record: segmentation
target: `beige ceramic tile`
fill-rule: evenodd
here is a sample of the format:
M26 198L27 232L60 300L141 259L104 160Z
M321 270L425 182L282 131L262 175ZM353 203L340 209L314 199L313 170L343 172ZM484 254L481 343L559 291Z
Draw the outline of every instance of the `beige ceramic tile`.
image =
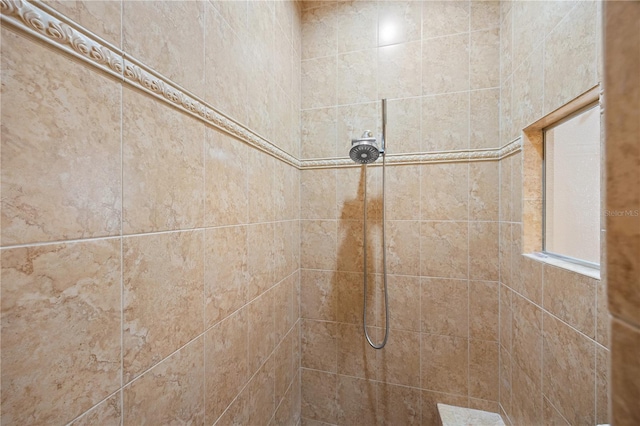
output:
M4 29L1 56L2 68L2 188L2 241L4 245L115 235L120 234L121 204L120 133L119 116L120 90L114 82L59 54ZM74 79L61 80L59 76L74 75Z
M536 388L541 388L542 350L543 343L542 324L542 310L517 294L513 294L512 307L513 316L512 335L512 344L513 370L520 370L532 381ZM517 405L516 401L513 402Z
M513 103L512 110L514 123L518 129L525 127L541 118L543 114L543 102L544 94L543 87L544 81L543 58L543 51L541 46L531 53L527 60L518 66L513 73Z
M299 414L299 406L295 405L301 402L296 398L296 394L299 395L299 386L294 385L287 389L284 398L276 410L275 416L270 424L278 425L295 426L298 424ZM298 384L298 376L293 380Z
M415 41L420 41L421 37L421 25L422 3L417 1L394 1L392 2L382 2L378 3L378 46L386 46Z
M422 124L423 134L422 151L430 151L464 150L469 148L469 94L464 92L433 96L422 97Z
M501 145L504 145L512 141L519 136L519 132L516 130L514 120L514 104L512 99L513 95L513 78L510 76L504 80L501 85L500 125Z
M301 116L301 158L305 159L310 158L328 158L336 156L337 120L337 110L334 106L329 108L323 108L307 110L303 110ZM345 155L347 153L340 153Z
M365 181L364 176L365 170L362 166L361 168L345 168L336 170L336 186L337 192L336 196L337 212L338 217L344 220L354 219L355 220L362 220L363 216L363 202Z
M205 300L205 322L206 326L212 325L228 316L247 302L246 285L248 280L247 265L246 227L242 226L209 229L205 231L205 265L204 280Z
M385 178L386 192L385 196L386 208L386 220L420 220L420 190L421 192L420 170L420 166L395 166L387 168Z
M339 106L338 111L336 154L339 157L346 157L351 147L351 140L355 138L360 138L365 130L370 130L376 138L380 135L379 114L379 107L380 105L378 101L351 105Z
M543 42L546 35L544 30L545 24L544 4L541 2L514 2L514 6L511 10L512 18L513 37L512 44L512 60L514 70L524 62L525 60L538 45Z
M388 101L387 106L387 124L386 131L387 133L385 150L389 153L410 153L419 152L421 148L421 107L422 103L420 98L408 98L406 99L393 99Z
M497 401L499 394L499 364L498 343L476 340L469 340L469 393L470 397L478 398L490 401Z
M337 327L338 334L337 339L338 349L337 370L339 374L370 379L376 379L379 372L377 360L377 351L368 344L364 335L362 324L345 324L339 323ZM377 333L375 329L369 327L369 335L375 342L379 342Z
M336 88L337 58L333 56L302 61L301 72L301 105L302 109L325 107L336 105Z
M333 55L337 54L337 38L338 30L336 25L338 17L336 10L335 4L328 4L323 7L306 10L302 11L302 59L308 59Z
M256 149L250 149L248 153L247 162L248 188L247 186L248 202L248 221L252 223L275 220L275 202L276 198L274 197L276 164L278 160Z
M544 318L544 360L545 372L543 382L543 392L571 424L595 424L595 409L594 405L595 395L595 344L553 317L547 314Z
M298 269L297 254L299 247L299 224L295 221L287 221L285 222L276 222L273 224L274 232L273 252L274 260L274 275L273 282L277 283L288 277Z
M421 355L421 388L434 391L462 395L467 395L468 387L468 342L466 338L460 338L428 334L422 334Z
M121 424L122 418L121 393L117 391L117 393L108 398L74 421L68 424L71 426L89 426L98 424L108 426L116 426Z
M245 399L248 410L247 420L243 423L238 424L267 424L272 417L275 411L275 399L274 390L275 382L273 360L273 356L259 369L245 388L240 397Z
M512 272L511 268L512 264L512 241L511 230L512 226L510 223L502 222L499 225L499 245L500 267L500 281L505 284L511 286L512 284Z
M522 369L518 367L514 361L512 365L512 409L511 418L513 424L532 424L543 424L542 392L540 388L539 378L534 380L527 375Z
M300 185L301 201L301 207L300 214L302 219L336 219L336 169L319 169L317 170L305 170L301 171Z
M204 330L203 313L199 307L204 305L204 280L203 231L190 231L125 238L123 242L123 346L124 380L128 382L194 338Z
M421 95L421 41L407 43L390 45L378 49L377 67L379 71L378 80L378 98L403 98ZM404 4L404 2L393 2L392 4ZM390 15L389 19L394 19Z
M362 273L346 272L338 272L336 278L337 282L336 297L337 311L336 318L339 322L363 325L363 282L364 276ZM369 324L371 324L370 319L375 317L376 305L376 295L370 286L367 292L367 312Z
M463 91L468 90L470 86L469 55L469 34L457 34L423 41L422 52L423 61L422 66L422 85L423 95Z
M274 262L273 258L274 252L274 225L271 223L261 223L247 226L247 264L248 282L246 285L246 296L248 301L256 297L264 292L274 284Z
M606 281L601 281L596 283L596 341L602 345L608 348L610 347L610 315L607 303L607 285Z
M431 277L454 278L468 278L468 227L467 222L421 222L420 232L421 236L421 275Z
M338 410L336 397L337 389L337 375L303 368L301 372L301 417L336 424L338 416Z
M569 426L570 424L557 410L549 400L545 396L543 399L543 408L544 424L550 425L565 426Z
M340 105L351 104L375 101L378 99L376 87L377 79L377 67L375 67L377 53L376 49L368 49L355 52L346 53L338 55L337 62L337 103Z
M476 89L491 88L500 86L500 36L498 27L490 30L471 32L470 37L470 89Z
M132 89L125 88L123 92L123 223L124 234L164 230L180 229L201 226L203 221L204 177L204 166L203 149L205 129L203 125L192 118Z
M467 395L454 395L423 390L422 395L421 408L422 406L422 425L427 426L436 425L441 423L441 421L437 406L438 403L443 403L449 405L466 407L468 403Z
M469 220L485 220L494 221L498 219L499 201L499 162L489 161L491 162L477 162L469 164Z
M542 263L527 257L517 254L520 249L520 245L516 241L512 255L512 262L513 274L512 281L513 289L537 304L542 305L543 290L542 277Z
M552 111L595 85L597 76L596 43L596 29L597 7L596 2L586 2L575 7L569 14L551 33L545 44L544 62L545 70L544 92L545 98L545 111Z
M500 1L491 1L473 0L470 4L470 11L471 15L470 20L470 31L474 31L500 27Z
M492 281L497 281L499 277L499 226L498 222L469 222L469 279Z
M93 242L12 249L2 251L2 414L2 422L19 424L38 423L66 423L87 410L120 387L120 242L113 240L102 240Z
M419 425L421 420L421 397L419 389L395 385L379 382L377 391L378 393L378 405L377 412L379 425L390 425L394 424L411 425Z
M303 368L307 368L329 372L333 373L337 372L337 342L336 338L338 323L313 320L302 320L301 335L301 359L300 364Z
M523 191L523 181L522 166L523 158L521 152L511 157L512 161L512 199L511 203L512 207L511 213L512 215L511 222L522 222L523 220L522 214L523 206L523 201L522 197Z
M600 284L597 280L566 270L548 265L544 265L544 273L543 294L544 308L548 311L590 337L595 339L596 287Z
M44 3L52 7L59 12L102 38L118 47L121 47L122 11L122 3L120 0L106 1L71 1L47 0Z
M466 182L468 181L468 163L448 163L444 164L432 164L421 167L421 220L466 220L468 216L468 190Z
M274 303L275 302L274 291L272 290L266 292L249 304L247 308L248 330L248 364L250 373L257 371L260 367L267 359L275 347L276 343L275 338Z
M154 424L200 424L204 422L204 338L200 337L166 359L160 364L148 371L136 381L124 388L124 417L127 423L140 424L147 422Z
M336 10L338 17L337 25L338 33L338 53L347 52L371 48L375 47L377 42L377 24L378 18L377 3L372 1L365 1L345 2L339 1Z
M336 280L336 274L332 271L319 271L302 269L301 274L301 290L300 299L301 317L303 318L333 321L336 317L336 302L337 290L335 282Z
M196 94L202 94L204 90L204 76L205 68L203 51L204 47L204 2L132 2L124 1L122 26L123 34L123 50L168 78Z
M318 220L314 221L304 220L301 223L301 267L305 268L316 269L334 270L336 266L337 230L337 225L336 221L330 220Z
M512 156L504 159L500 160L499 164L500 180L500 193L499 220L507 222L511 220L512 200L511 196L512 176Z
M500 343L510 355L512 350L512 336L513 324L512 291L505 285L501 284L500 289Z
M421 222L417 221L387 221L386 249L387 265L387 269L390 274L397 274L417 276L420 274L420 236L419 231Z
M293 341L294 337L298 340L298 335L291 331L279 344L274 351L273 357L274 363L275 399L276 408L280 404L286 403L284 400L287 396L287 391L293 386L297 387L298 382L291 383L298 371L300 365L298 361L293 359Z
M247 183L248 166L247 159L250 148L245 144L223 133L208 127L206 131L205 160L205 225L212 226L228 225L246 223L248 210Z
M488 89L470 92L470 148L474 149L487 148L496 148L501 146L499 134L500 128L499 118L500 112L500 89Z
M611 423L633 424L640 420L637 402L640 398L640 388L636 379L640 374L640 363L637 356L640 345L640 330L614 319L612 322L611 349L611 382L610 386L611 392Z
M231 2L224 0L212 0L211 2L215 8L219 11L226 21L236 33L240 33L241 31L246 30L247 20L247 0L239 0Z
M500 50L501 82L505 82L508 77L512 74L513 37L512 12L509 11L501 16L500 31ZM502 6L505 2L501 2Z
M389 339L383 351L377 351L378 373L378 380L387 383L391 383L414 387L420 387L420 378L419 374L420 368L420 333L416 332L399 330L390 330Z
M249 379L247 344L248 332L247 309L242 309L207 331L205 335L205 387L206 391L205 408L205 419L208 424L213 424L237 395Z
M291 330L295 323L299 319L299 315L295 305L294 300L294 293L296 293L297 274L292 274L273 287L272 291L274 294L274 319L275 341L278 344Z
M499 290L497 282L477 281L469 281L469 336L473 339L480 339L488 341L498 341L499 323Z
M468 284L466 280L459 280L428 278L422 278L421 283L422 288L421 299L421 332L461 337L468 337L468 312Z
M512 382L511 357L503 346L500 345L499 350L499 382L499 402L509 416L512 411Z
M454 34L465 33L469 32L469 15L470 11L469 2L465 1L457 1L453 2L441 1L424 1L422 11L422 38L426 39Z
M363 221L342 220L338 222L338 243L337 270L342 271L361 272L363 269L364 256L363 237ZM371 238L371 223L368 223L369 226L367 232L368 236L367 247L369 251L367 254L369 267L373 258L372 253L372 246L375 242Z
M389 275L388 278L389 307L401 307L401 309L394 309L390 308L390 322L392 328L397 329L415 331L420 331L421 293L421 289L420 278L416 276Z
M377 386L376 382L367 380L339 375L337 388L338 424L363 424L368 425L375 424L377 417Z
M610 351L596 344L596 416L595 420L597 424L606 424L610 422L609 409L610 369Z

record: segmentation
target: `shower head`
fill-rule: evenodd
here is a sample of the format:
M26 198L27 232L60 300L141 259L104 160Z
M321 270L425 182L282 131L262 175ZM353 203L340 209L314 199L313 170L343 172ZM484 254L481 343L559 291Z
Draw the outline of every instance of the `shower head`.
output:
M365 164L376 161L381 153L376 142L376 138L373 136L372 132L367 130L363 134L361 138L357 139L352 139L352 146L349 153L351 159L356 163Z

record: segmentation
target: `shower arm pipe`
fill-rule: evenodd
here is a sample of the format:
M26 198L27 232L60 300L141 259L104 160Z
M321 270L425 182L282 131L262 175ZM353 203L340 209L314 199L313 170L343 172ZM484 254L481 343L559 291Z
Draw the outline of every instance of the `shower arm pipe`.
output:
M382 99L382 124L381 153L383 158L382 175L382 198L383 202L382 211L382 241L383 263L383 280L385 308L385 332L383 340L381 344L375 344L369 336L367 328L367 248L366 240L367 208L367 193L366 189L367 175L367 167L364 163L364 217L363 230L364 238L363 249L364 261L363 265L364 269L363 327L366 339L370 346L375 349L382 349L387 344L389 333L389 313L386 251L386 234L385 213L386 209L385 190L385 163L386 157L385 153L386 141L386 99Z

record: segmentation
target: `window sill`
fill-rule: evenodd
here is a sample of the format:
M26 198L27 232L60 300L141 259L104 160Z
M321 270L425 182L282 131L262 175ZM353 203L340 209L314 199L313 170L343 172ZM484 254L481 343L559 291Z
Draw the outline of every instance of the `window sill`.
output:
M549 256L540 252L530 253L524 254L522 255L536 261L561 268L583 275L599 280L601 279L600 270L586 266L580 265L570 262Z

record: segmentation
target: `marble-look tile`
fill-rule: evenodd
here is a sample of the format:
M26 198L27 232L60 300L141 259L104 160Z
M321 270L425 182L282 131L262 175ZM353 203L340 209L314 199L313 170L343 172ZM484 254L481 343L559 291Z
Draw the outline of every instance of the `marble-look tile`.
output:
M396 44L378 48L377 66L378 70L378 97L383 99L386 98L403 98L417 96L421 95L421 41L415 41L410 43ZM404 2L394 2L390 4L401 4Z
M499 345L499 402L507 414L507 416L511 415L512 409L512 360L510 355L502 345Z
M544 265L543 299L544 303L543 308L590 337L595 339L595 328L596 288L600 283L596 280L574 272L548 265Z
M485 412L482 416L481 420L494 421L499 425L502 426L504 423L499 416L496 419L496 415L499 411L499 407L498 402L494 401L490 401L482 399L473 398L469 397L469 410L480 410Z
M640 361L637 356L640 345L640 330L615 319L612 322L611 347L611 378L610 391L612 396L611 401L611 424L633 424L640 421L640 416L637 403L640 399L640 386L637 380L640 375Z
M420 198L421 206L421 220L468 220L468 171L469 167L467 163L444 163L442 164L431 164L421 167L421 194Z
M474 280L497 281L499 278L499 222L469 222L469 278Z
M433 277L452 278L468 278L468 227L467 222L421 222L420 232L421 236L421 275Z
M426 96L422 98L422 124L423 134L422 151L434 151L463 150L469 148L469 95L466 91L458 93L444 94L434 96Z
M387 266L389 274L398 274L416 276L420 275L420 236L418 232L420 228L420 222L416 220L414 221L387 221L387 241L386 253L387 259Z
M478 398L491 401L497 401L499 396L499 362L498 343L471 339L469 342L469 393L470 397Z
M9 424L48 423L66 423L84 412L120 387L120 298L120 242L115 240L100 240L91 242L3 250L1 254L2 268L2 422Z
M211 4L216 8L235 32L238 33L246 29L247 23L247 0L238 0L231 2L224 0L210 0Z
M468 389L468 340L464 338L427 334L422 334L421 355L421 389L460 395L467 395Z
M123 242L123 356L124 378L125 384L160 361L195 337L204 330L202 306L204 306L204 263L203 231L188 231L184 232L159 234L125 238Z
M301 367L324 371L333 373L337 372L337 341L336 337L338 324L333 322L329 322L313 320L302 320L301 327L301 359L300 363Z
M499 225L499 245L500 267L500 281L505 284L511 286L512 282L512 239L511 233L512 225L506 222L501 222Z
M606 424L610 423L609 408L610 371L610 351L596 344L596 362L595 366L596 370L596 409L595 420L596 424Z
M542 273L542 263L518 253L522 253L521 243L514 239L512 251L512 288L538 305L542 305L543 290Z
M469 220L481 220L496 221L498 218L499 202L499 163L494 161L488 162L474 162L469 165Z
M470 31L475 31L479 30L496 28L500 27L500 1L494 1L472 0L470 4Z
M364 274L351 272L338 272L336 275L337 288L336 289L336 305L337 309L336 318L339 322L362 325L363 321L363 295L364 291L363 286ZM367 312L368 318L372 318L376 317L376 294L370 287L367 292Z
M421 393L420 389L393 385L379 381L377 390L378 396L377 415L378 413L378 425L419 425L421 420Z
M409 166L399 166L389 167L386 171L386 192L385 197L386 207L386 220L420 220L420 187L421 183L420 178L420 166Z
M544 62L544 93L545 111L551 111L555 109L584 92L596 84L597 71L596 48L596 29L597 7L596 2L588 2L577 5L568 15L551 33L545 43Z
M190 228L202 225L204 216L204 165L203 150L205 134L204 125L185 114L168 107L133 89L123 88L123 95L123 234Z
M520 370L530 378L537 389L541 388L542 351L543 351L542 310L517 294L513 294L512 307L513 316L512 335L512 348L513 370ZM517 405L516 401L513 402Z
M464 280L441 279L435 278L421 278L421 332L461 337L468 337L469 310L468 305L469 294L468 289L468 282Z
M336 12L336 8L335 4L327 4L326 6L302 11L302 59L308 59L333 55L337 54L337 38L338 34L337 21L340 17Z
M328 108L323 108L303 110L301 114L301 143L300 151L302 159L317 158L331 158L337 155L336 149L337 129L337 107L330 107Z
M294 385L288 388L282 401L278 407L277 407L275 415L270 425L297 426L300 417L299 408L299 387L295 385L299 380L297 374L294 380Z
M504 145L512 141L519 136L519 131L516 129L514 121L514 103L512 98L513 96L513 79L511 75L502 82L500 90L500 129L501 145Z
M123 389L124 410L124 420L126 424L142 424L147 422L151 424L204 424L204 338L200 337L175 353Z
M275 347L276 343L275 336L274 305L275 301L273 289L266 292L252 302L247 307L248 331L248 360L249 372L255 372L267 359Z
M395 99L390 99L387 103L387 125L386 130L387 134L386 149L388 153L409 153L420 152L422 136L421 135L421 108L422 104L421 99L417 98Z
M512 196L511 207L512 205L511 214L511 222L522 222L523 220L522 214L523 210L523 178L522 167L523 157L521 152L511 157L512 159L512 190L511 194ZM517 235L521 235L521 231L520 233Z
M543 42L544 38L547 34L544 30L545 24L545 15L544 10L545 6L543 2L513 2L514 6L511 8L513 36L512 43L512 61L514 70L524 62L525 60L538 45Z
M337 386L337 423L348 425L357 424L370 425L375 424L377 419L377 383L373 381L339 375Z
M317 58L302 61L301 72L301 109L325 107L336 105L337 61L336 55L327 57Z
M123 50L190 91L197 94L204 93L204 75L205 71L204 56L204 27L205 21L204 2L134 2L124 1L122 26L123 36Z
M377 53L376 49L368 49L355 52L346 53L338 55L337 62L337 102L339 105L360 103L375 101L378 99L377 92L377 69L374 65L376 62Z
M423 61L422 66L422 95L464 91L469 90L470 81L469 38L468 34L458 34L423 41L422 52Z
M501 284L500 287L500 322L499 326L500 338L500 343L510 355L512 351L512 340L513 322L512 291L508 286Z
M251 300L264 292L274 284L274 223L261 223L260 224L250 225L246 227L247 231L247 266L248 282L246 282L246 301Z
M246 193L248 197L248 221L251 223L271 221L275 220L275 207L276 197L274 196L275 184L275 176L276 164L279 160L266 154L259 150L250 148L246 160L247 164L247 176L248 180Z
M205 390L206 394L205 405L205 419L208 424L213 424L220 416L244 386L250 377L247 346L248 330L247 309L243 309L209 329L205 335Z
M338 349L337 370L338 374L371 379L376 379L379 372L377 360L377 351L370 346L367 342L364 335L362 324L343 324L341 323L337 325L337 341ZM377 341L377 335L376 330L369 326L368 330L371 338Z
M390 321L392 328L397 329L415 331L420 331L421 324L420 320L421 316L421 287L420 278L416 276L388 275L388 285L389 307L401 307L401 309L394 309L390 308Z
M333 220L303 220L301 223L301 267L305 268L316 269L335 270L337 261L336 255L337 243L337 223Z
M453 395L444 393L434 392L423 390L422 395L421 407L422 409L422 426L431 426L441 424L441 419L438 411L437 404L442 403L455 406L467 406L468 402L468 398L465 392L465 396L459 395Z
M422 35L423 39L427 39L437 37L454 34L467 33L469 30L469 23L470 5L468 1L457 1L453 2L443 1L424 1L422 11Z
M544 318L544 360L545 372L543 380L543 392L571 424L595 424L595 344L569 327L547 313Z
M470 92L470 149L495 148L501 146L500 139L500 89L488 89Z
M300 215L301 219L336 219L336 169L318 169L316 170L305 170L301 171L300 185L301 203Z
M378 46L386 46L404 44L414 41L420 41L421 37L421 26L422 2L408 0L410 1L378 2Z
M297 296L296 285L298 276L295 272L283 280L272 288L274 300L274 322L275 340L278 344L290 331L299 318L299 314L296 308L296 304L293 299Z
M300 299L301 318L316 319L330 321L334 321L336 317L337 296L336 275L333 271L322 271L302 269L300 281L301 290Z
M511 220L512 200L511 196L512 184L512 156L500 160L499 165L500 193L499 220L502 222L508 222Z
M420 333L416 332L393 329L390 332L388 341L383 351L377 351L378 375L378 380L382 382L402 385L414 387L420 387L420 376L418 373L420 370Z
M610 315L607 302L607 283L606 279L596 283L596 335L595 340L602 345L608 348L610 347Z
M224 13L217 9L216 5L212 3L204 3L205 19L205 29L204 62L205 66L204 71L205 85L203 93L195 93L202 96L212 105L227 115L242 123L247 123L247 108L248 98L247 87L248 75L247 70L250 59L247 53L247 48L242 44L243 40L233 29L234 24L228 23L224 17ZM233 84L228 83L233 80Z
M501 15L500 32L500 64L501 68L500 72L501 82L505 82L509 76L511 76L513 69L513 64L512 60L513 52L513 35L512 12L509 11ZM504 2L501 2L501 7L502 5Z
M44 3L52 7L59 12L102 38L118 47L121 47L122 27L122 4L121 0L107 1L75 0L71 1L65 0L47 0Z
M361 272L363 269L364 256L363 221L342 220L338 222L338 243L337 270L342 272L346 271L355 272ZM374 244L371 237L371 223L368 223L367 235L368 234L367 248L369 251L367 254L367 261L371 262L373 259L372 245Z
M337 423L338 416L337 397L337 375L303 368L301 368L301 417L311 419L333 424Z
M569 426L570 424L557 410L553 405L547 398L548 397L543 397L543 416L545 425L564 426Z
M495 282L481 281L469 281L469 336L473 339L479 339L489 341L498 341L499 323L499 283Z
M512 364L512 407L511 420L514 425L526 425L543 424L543 412L542 401L543 395L541 390L539 377L533 380L523 369L518 367L514 361Z
M205 225L210 226L230 225L246 223L248 218L248 197L246 196L248 168L247 159L250 148L245 144L221 132L211 128L206 128L205 163Z
M3 29L1 58L2 68L2 157L1 161L2 221L2 244L6 245L116 235L120 233L121 206L120 129L120 89L116 83L98 73L26 38ZM72 74L74 79L61 79Z
M500 86L500 36L498 27L493 29L473 32L470 35L470 89L496 88Z
M274 366L274 374L275 390L274 399L276 406L285 403L285 399L290 388L298 385L298 382L292 382L297 374L300 366L299 360L294 360L293 355L293 338L298 339L298 335L292 331L286 337L282 339L272 355Z
M337 24L338 34L338 53L356 51L376 47L377 43L377 25L378 19L377 2L371 1L364 1L346 2L338 1L336 11L338 18Z
M209 229L205 231L205 270L204 274L205 306L205 326L210 326L225 318L247 302L246 285L248 280L247 265L246 227L242 226Z
M121 392L116 393L96 406L86 413L69 424L69 426L89 426L98 424L106 426L116 426L121 425L122 419Z
M347 156L351 146L351 140L355 138L360 138L365 130L371 130L377 138L381 132L379 122L379 108L380 102L374 102L362 103L350 105L339 106L337 112L338 121L337 128L336 156Z
M513 74L513 96L512 115L514 122L518 129L524 128L539 119L543 114L543 103L544 93L543 86L544 82L543 57L543 51L542 47L537 47L525 61L516 68Z

